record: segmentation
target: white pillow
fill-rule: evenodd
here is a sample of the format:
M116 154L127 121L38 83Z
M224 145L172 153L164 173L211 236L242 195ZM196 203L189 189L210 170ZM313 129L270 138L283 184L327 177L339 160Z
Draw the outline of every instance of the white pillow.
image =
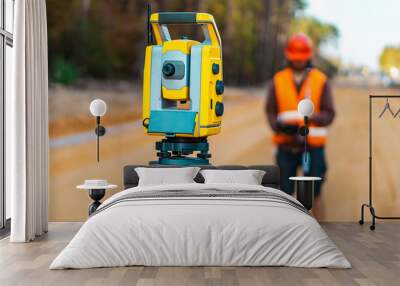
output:
M231 183L238 184L257 185L261 185L264 176L266 172L261 170L223 170L207 169L200 172L204 178L206 184L213 183Z
M194 179L199 172L200 168L196 167L160 168L156 168L136 167L135 170L139 177L138 185L140 186L157 185L174 184L195 183Z

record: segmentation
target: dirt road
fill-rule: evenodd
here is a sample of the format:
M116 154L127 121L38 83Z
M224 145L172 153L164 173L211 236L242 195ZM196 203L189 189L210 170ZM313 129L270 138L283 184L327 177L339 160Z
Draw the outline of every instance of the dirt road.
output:
M154 143L158 138L145 135L138 121L112 128L101 141L101 164L95 163L95 138L93 133L81 134L77 140L74 134L70 141L61 141L51 149L50 221L79 221L86 218L89 199L84 191L74 190L76 185L89 178L103 178L122 186L122 166L129 164L145 164L149 161L155 159ZM371 91L365 89L343 88L335 88L335 95L338 114L337 119L330 129L330 138L327 148L329 167L328 179L324 189L322 198L325 204L325 221L346 221L359 220L359 205L367 199L368 173L368 95ZM268 164L273 163L274 146L270 142L271 134L264 116L264 89L240 90L228 89L225 114L223 120L223 128L221 134L210 138L212 156L212 163L216 165L225 164ZM395 132L400 119L385 118L376 122L376 137L379 144L374 145L374 151L377 158L374 170L376 192L375 201L380 215L394 215L400 204L400 180L398 164L400 160L400 153L395 151L400 142L400 136ZM384 102L377 103L375 113L383 107ZM376 93L396 93L391 90L383 90ZM400 106L400 101L393 103L397 110Z

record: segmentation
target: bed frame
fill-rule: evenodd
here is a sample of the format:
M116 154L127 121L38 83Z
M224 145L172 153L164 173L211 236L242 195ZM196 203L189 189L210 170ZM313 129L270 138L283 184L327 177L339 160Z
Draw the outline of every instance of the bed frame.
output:
M248 166L236 165L232 165L212 166L208 165L206 166L198 166L199 168L204 169L210 169L233 170L246 170L250 169L263 170L266 172L262 180L262 185L268 187L279 189L280 181L280 174L279 167L274 165L254 165ZM149 166L143 165L128 165L124 167L123 181L124 185L124 189L135 187L138 185L139 178L135 170L136 167L167 167L171 168L180 167L182 166L158 165L153 165ZM200 173L196 176L195 181L198 183L204 183L204 179Z

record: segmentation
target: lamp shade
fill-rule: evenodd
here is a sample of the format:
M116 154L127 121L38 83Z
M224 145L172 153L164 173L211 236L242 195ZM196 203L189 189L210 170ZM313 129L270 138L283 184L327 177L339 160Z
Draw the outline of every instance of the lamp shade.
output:
M104 116L107 110L107 105L103 100L99 99L94 99L90 104L90 111L92 115L97 117L98 116Z
M300 101L298 105L298 111L302 117L308 117L312 115L314 111L314 106L313 102L309 99L304 99Z

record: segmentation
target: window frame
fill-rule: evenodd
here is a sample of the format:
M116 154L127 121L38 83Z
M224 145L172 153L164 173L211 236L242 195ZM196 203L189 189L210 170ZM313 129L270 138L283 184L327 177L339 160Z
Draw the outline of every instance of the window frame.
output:
M6 16L10 17L11 15L6 15L6 1L11 1L13 6L12 10L14 15L11 16L14 19L15 13L15 0L0 0L1 9L0 10L1 15L0 28L0 75L0 237L4 236L5 234L9 233L10 227L10 219L6 219L6 201L5 178L5 111L6 83L5 79L7 70L6 67L6 54L7 46L13 48L13 34L7 31L6 24Z

